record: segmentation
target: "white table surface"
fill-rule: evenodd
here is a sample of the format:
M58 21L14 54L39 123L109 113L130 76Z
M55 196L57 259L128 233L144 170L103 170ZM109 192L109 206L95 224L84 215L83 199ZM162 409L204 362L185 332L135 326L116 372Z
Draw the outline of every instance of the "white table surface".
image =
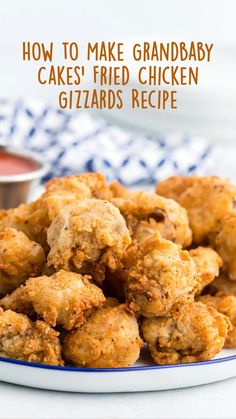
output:
M236 378L226 381L198 387L168 391L139 393L107 394L87 394L65 393L32 389L8 384L0 383L0 417L6 419L25 419L29 418L39 419L43 418L58 419L62 418L105 419L133 418L138 419L154 418L167 419L171 418L175 419L204 418L208 419L236 418L236 413L235 400Z

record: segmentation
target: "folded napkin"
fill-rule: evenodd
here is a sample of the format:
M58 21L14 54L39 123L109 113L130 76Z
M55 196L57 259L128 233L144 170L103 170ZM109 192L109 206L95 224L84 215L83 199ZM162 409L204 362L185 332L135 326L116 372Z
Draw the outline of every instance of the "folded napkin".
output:
M55 176L64 176L74 173L90 171L94 172L99 171L104 173L109 180L116 179L120 180L123 184L130 185L142 182L152 183L177 173L185 175L195 173L204 174L210 171L212 166L212 147L204 138L196 137L191 137L185 134L167 133L148 135L134 133L127 131L109 123L103 119L82 111L68 113L41 102L32 100L0 100L0 144L6 144L14 147L27 149L40 153L49 164L51 169L44 181Z

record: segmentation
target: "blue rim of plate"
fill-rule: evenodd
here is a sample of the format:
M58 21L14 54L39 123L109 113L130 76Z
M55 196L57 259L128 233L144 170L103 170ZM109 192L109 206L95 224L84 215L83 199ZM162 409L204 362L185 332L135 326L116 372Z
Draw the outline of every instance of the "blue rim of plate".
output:
M191 363L175 364L165 365L135 366L120 368L82 368L63 366L55 366L46 364L42 364L24 361L17 360L8 358L0 357L0 362L2 362L24 366L32 367L42 369L57 370L61 371L80 372L124 372L135 371L152 370L156 370L174 368L196 366L201 366L215 364L230 361L236 360L236 355L231 355L231 356L213 359L208 361L195 362Z

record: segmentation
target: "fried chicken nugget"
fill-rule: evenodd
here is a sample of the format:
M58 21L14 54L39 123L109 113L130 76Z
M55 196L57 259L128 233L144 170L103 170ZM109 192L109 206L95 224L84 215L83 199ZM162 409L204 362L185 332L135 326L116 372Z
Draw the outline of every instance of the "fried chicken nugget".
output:
M96 199L88 199L69 206L61 210L48 229L48 241L50 248L50 252L48 256L48 264L58 268L62 268L76 270L82 273L91 273L94 279L98 282L104 281L106 267L113 271L122 266L121 260L127 247L130 243L131 239L124 219L116 207L107 201Z
M214 295L219 291L223 291L222 292L228 295L232 295L236 296L236 282L229 279L227 275L225 273L221 273L211 284L204 289L204 295L205 293L209 294Z
M161 317L144 319L142 326L142 330L144 339L147 343L154 361L160 365L166 364L185 363L208 360L214 357L223 348L228 331L230 327L230 323L227 317L219 313L213 308L206 305L200 302L185 302L180 304L176 304L172 309L169 317Z
M200 280L199 283L199 288L197 293L200 294L204 288L204 287L208 285L219 275L220 269L223 265L223 261L216 251L209 247L204 247L200 246L188 252L193 259L196 266L198 276Z
M133 243L128 250L126 260L126 275L125 288L126 300L131 310L141 314L145 317L162 316L168 314L174 304L183 299L193 299L195 293L198 288L198 281L196 269L194 262L187 251L182 250L180 246L162 238L160 233L155 233L140 244Z
M9 228L0 233L0 294L5 294L12 291L20 285L24 283L29 276L38 276L43 270L46 260L44 251L40 244L30 240L25 234L12 228Z
M4 312L0 308L0 357L7 357L19 360L54 365L63 365L64 363L61 357L61 348L59 338L58 339L59 333L54 330L45 323L46 322L40 321L33 322L25 315L16 313L10 310Z
M228 332L224 347L235 348L236 346L236 296L232 295L228 295L222 292L217 292L214 296L210 295L205 295L198 297L198 301L200 301L205 304L214 308L219 312L227 316L231 322L232 328Z
M21 313L26 314L30 317L34 317L35 312L34 311L33 306L28 296L24 285L22 285L17 288L10 294L5 295L1 300L0 298L0 307L4 309L5 310L11 310L17 313Z
M89 317L89 319L79 328L69 333L65 338L63 345L63 354L65 358L76 365L94 368L112 368L127 367L134 364L139 357L142 342L139 333L139 329L137 321L134 315L129 312L126 305L122 305L112 306L99 309Z
M219 230L224 216L233 211L235 206L236 193L236 189L228 180L222 179L216 176L200 177L187 177L175 176L164 181L158 184L156 188L156 193L165 197L174 199L189 212L188 213L190 224L193 234L193 241L197 244L203 243L206 239L212 241Z
M47 192L41 196L38 200L28 204L23 204L16 208L0 212L0 231L2 231L6 228L14 228L25 233L29 239L40 243L46 252L49 250L47 242L47 230L51 222L55 217L61 208L75 201L76 197L70 192L56 191L54 192Z
M107 184L103 175L99 173L86 173L86 174L70 176L62 178L55 178L51 180L45 185L46 191L39 199L29 204L23 204L16 208L5 211L0 211L0 232L7 227L12 227L25 233L30 239L39 242L47 252L48 248L47 241L47 230L52 221L57 215L61 208L78 201L88 198L96 198L107 199L111 198L112 194Z
M78 199L96 198L105 200L109 200L112 196L112 193L107 183L104 175L100 173L84 173L86 174L74 175L65 177L57 178L52 179L46 183L45 187L47 192L64 191L62 192L68 191L76 195Z
M236 213L232 213L224 217L221 223L221 227L215 239L215 247L218 252L224 261L224 269L228 274L229 278L232 280L236 280Z
M121 183L117 181L113 181L115 182L110 183L109 188L112 194L112 197L115 198L129 198L132 194L133 192L128 189L121 184Z
M147 228L154 230L152 231L158 230L164 238L168 239L185 247L191 244L192 238L192 233L190 229L186 210L173 200L167 199L150 192L144 191L140 191L136 192L130 192L128 197L122 198L113 198L111 201L114 205L118 207L124 217L131 232L131 234L134 234L141 221L146 222Z
M11 295L0 300L0 306L4 308L11 308L18 312L22 312L28 314L32 312L31 305L36 313L43 318L46 323L51 326L61 325L68 330L81 326L94 309L102 305L105 300L102 290L90 282L91 277L61 270L51 276L43 276L36 278L30 278L26 283L26 285L19 290L14 291Z

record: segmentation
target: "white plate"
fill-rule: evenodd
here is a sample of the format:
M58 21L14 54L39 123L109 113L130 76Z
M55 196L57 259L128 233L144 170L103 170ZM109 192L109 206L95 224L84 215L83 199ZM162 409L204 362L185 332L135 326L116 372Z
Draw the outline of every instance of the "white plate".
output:
M0 380L10 383L32 387L61 391L95 393L130 392L164 390L195 386L223 380L236 376L236 350L223 350L216 358L210 361L196 363L159 366L148 365L148 361L143 361L143 365L137 365L133 367L116 369L90 369L66 367L56 367L13 360L6 358L0 358Z

